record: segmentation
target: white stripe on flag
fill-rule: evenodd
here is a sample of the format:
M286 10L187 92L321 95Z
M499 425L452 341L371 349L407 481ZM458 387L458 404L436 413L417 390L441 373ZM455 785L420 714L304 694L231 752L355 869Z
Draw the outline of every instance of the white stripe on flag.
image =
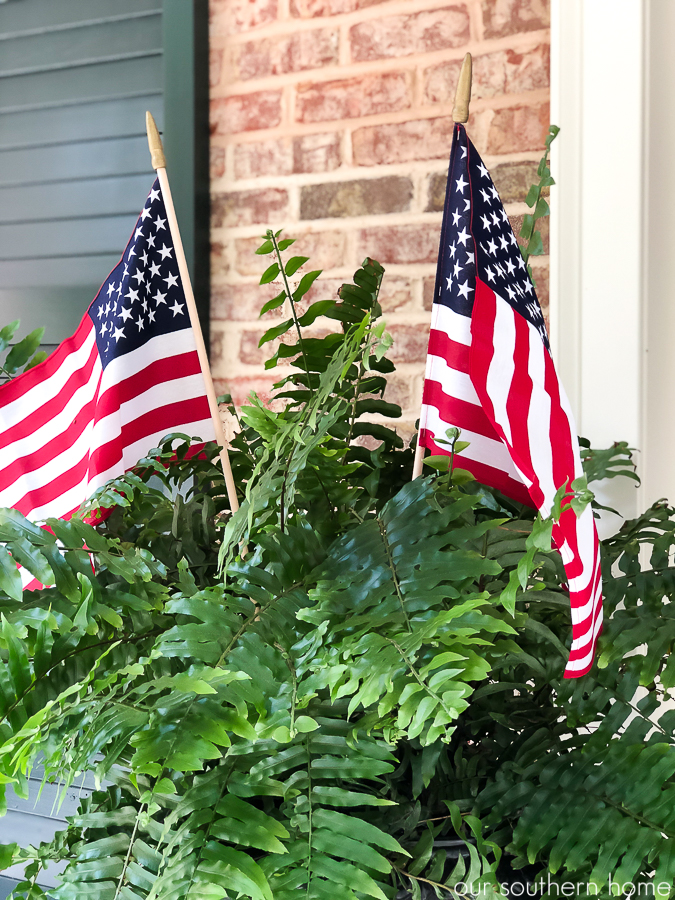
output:
M123 460L117 462L106 471L93 476L86 489L86 495L89 496L108 481L121 475L136 464L139 460L147 456L149 448L156 446L167 433L167 429L163 429L141 439L125 448ZM181 431L190 435L203 436L209 424L213 428L212 419L200 420L181 426ZM214 440L213 437L205 436L204 441Z
M469 374L453 368L441 357L429 354L427 361L427 369L426 380L439 382L443 388L444 392L450 396L464 401L482 409L478 396Z
M95 342L93 324L82 345L72 353L65 357L58 369L49 377L41 381L9 403L0 407L0 431L4 432L25 419L27 414L26 410L37 409L47 404L59 394L72 374L82 368L88 360Z
M519 476L506 447L501 440L497 441L466 429L461 430L460 440L469 442L469 446L461 451L462 456L503 471L516 481L520 480ZM453 427L453 423L445 422L441 417L437 408L432 406L426 406L427 427L436 438L444 437L446 429Z
M62 493L54 500L50 501L42 506L33 509L27 518L34 522L41 522L48 518L61 518L79 507L86 498L87 480L87 475L85 474L84 478L77 484Z
M595 545L595 524L591 506L588 505L577 519L576 528L577 552L583 567L582 574L569 579L569 587L572 592L582 592L586 590L594 574L596 558Z
M179 331L158 335L136 349L111 360L105 368L102 377L99 398L102 399L108 389L137 374L153 362L184 354L194 350L194 339L191 329L183 329Z
M587 638L589 645L589 651L584 657L574 660L569 660L566 666L566 672L577 671L582 670L588 667L592 661L594 652L595 640L601 628L603 620L602 612L601 612L594 624L592 629ZM578 649L573 641L572 649Z
M91 450L92 456L99 448L121 436L123 427L141 417L168 404L199 398L204 394L204 381L200 373L192 376L184 376L172 384L170 395L167 394L167 386L164 382L157 384L135 397L121 404L119 408L96 423L91 440Z
M60 436L67 433L72 427L80 410L94 399L101 371L100 359L96 357L90 379L77 389L61 411L35 431L13 442L0 450L0 469L4 469L16 460L32 454L37 454ZM0 491L0 506L12 506L13 501L6 500L5 495L10 488L9 485L4 491ZM66 453L72 452L67 449Z
M463 344L467 346L471 346L471 318L457 313L445 305L438 303L434 303L432 308L431 325L431 329L446 333L453 341Z
M544 518L549 517L558 486L554 484L553 467L553 452L550 435L551 427L551 398L545 388L545 362L544 355L547 351L538 332L531 323L527 322L529 345L527 369L532 382L532 386L528 414L528 433L531 464L544 498L540 511Z
M495 420L503 429L507 444L512 445L512 432L507 408L507 404L515 370L515 329L514 310L496 294L496 310L494 328L495 339L493 343L494 353L488 369L486 389L493 405Z

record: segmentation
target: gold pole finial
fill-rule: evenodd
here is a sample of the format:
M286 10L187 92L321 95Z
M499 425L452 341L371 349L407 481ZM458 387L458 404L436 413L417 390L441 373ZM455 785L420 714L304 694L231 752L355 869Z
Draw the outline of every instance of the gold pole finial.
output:
M146 128L149 148L151 156L151 163L154 169L166 168L166 159L164 153L162 141L155 121L152 113L146 110Z
M452 116L454 122L459 123L467 123L469 116L469 108L471 96L472 76L472 58L470 53L466 53L462 65L457 86Z

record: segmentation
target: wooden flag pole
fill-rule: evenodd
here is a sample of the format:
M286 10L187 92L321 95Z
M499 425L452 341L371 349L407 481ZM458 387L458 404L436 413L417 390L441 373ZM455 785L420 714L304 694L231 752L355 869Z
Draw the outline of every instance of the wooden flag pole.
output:
M466 53L461 68L457 86L452 116L454 122L463 124L468 121L472 82L472 58L470 53ZM418 441L415 454L413 467L412 480L418 478L422 473L425 448L420 444L418 432Z
M146 127L152 164L157 173L167 214L168 222L176 254L176 258L186 300L205 387L217 441L221 448L220 457L223 469L230 508L233 514L239 509L239 504L232 472L223 428L196 305L169 184L166 169L166 161L160 136L153 115L148 111L146 115Z

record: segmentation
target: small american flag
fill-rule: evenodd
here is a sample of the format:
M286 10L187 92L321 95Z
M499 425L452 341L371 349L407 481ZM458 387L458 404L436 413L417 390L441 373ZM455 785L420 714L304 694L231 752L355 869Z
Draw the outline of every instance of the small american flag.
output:
M583 474L572 412L552 360L543 315L511 225L490 176L461 124L454 129L442 229L420 424L420 444L436 454L449 454L446 431L455 426L469 445L454 457L457 465L471 472L477 480L549 516L557 490ZM591 508L587 506L579 518L568 505L553 529L553 539L562 557L569 585L572 610L573 642L564 677L578 677L590 670L602 621L602 589L599 543Z
M121 259L99 291L73 336L62 343L44 362L0 387L0 507L14 508L34 522L68 517L101 485L132 467L169 432L178 431L215 441L214 429L160 187L156 180Z

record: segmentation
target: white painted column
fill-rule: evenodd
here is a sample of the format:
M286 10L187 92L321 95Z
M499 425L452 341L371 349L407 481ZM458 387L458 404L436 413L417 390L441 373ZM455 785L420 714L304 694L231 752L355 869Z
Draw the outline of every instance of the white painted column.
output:
M579 433L589 438L594 446L606 447L616 440L627 440L633 447L644 447L643 406L644 331L643 326L643 202L644 0L552 0L552 121L562 129L553 147L552 166L557 185L552 194L551 285L551 329L555 361L576 415ZM638 510L638 493L625 478L608 482L602 500L629 516Z
M644 447L642 456L643 498L645 506L664 496L675 503L675 166L673 160L675 152L675 3L671 0L649 0L646 35L648 41L646 127L645 283L647 295L645 318L646 348L644 407Z

